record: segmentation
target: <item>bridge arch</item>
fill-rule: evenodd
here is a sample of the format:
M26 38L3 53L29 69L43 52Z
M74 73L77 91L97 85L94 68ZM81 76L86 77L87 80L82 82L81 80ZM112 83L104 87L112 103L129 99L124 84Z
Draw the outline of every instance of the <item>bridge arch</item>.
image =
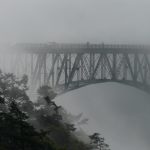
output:
M80 82L80 84L79 84L76 82L73 83L71 87L66 89L65 86L66 85L61 85L61 87L59 88L54 89L59 93L57 94L63 94L71 91L74 90L87 86L96 84L105 83L114 83L121 84L126 86L130 86L143 91L144 92L148 93L149 95L150 93L150 87L148 85L144 85L140 83L136 83L132 81L122 80L123 81L119 80L121 81L107 80L96 80L98 81L90 82L92 81Z

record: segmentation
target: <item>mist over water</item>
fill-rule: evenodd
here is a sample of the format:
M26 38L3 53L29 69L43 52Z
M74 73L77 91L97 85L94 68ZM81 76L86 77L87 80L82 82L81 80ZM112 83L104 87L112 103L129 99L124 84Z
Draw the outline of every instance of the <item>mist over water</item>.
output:
M132 87L124 85L112 83L104 83L92 85L67 93L56 98L56 103L60 104L70 112L76 114L83 112L83 116L89 118L88 124L81 126L87 133L99 132L106 138L106 142L110 145L111 150L120 150L118 149L127 150L138 150L142 149L144 150L148 150L150 146L149 142L150 140L150 133L149 129L150 123L150 106L149 95Z

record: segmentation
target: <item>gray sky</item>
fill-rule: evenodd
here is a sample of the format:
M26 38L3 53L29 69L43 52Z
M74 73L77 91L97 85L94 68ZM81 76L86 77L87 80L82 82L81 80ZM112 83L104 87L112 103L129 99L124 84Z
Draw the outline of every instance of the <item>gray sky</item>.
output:
M150 10L150 0L0 0L0 42L41 42L47 42L51 41L62 42L85 42L89 41L92 42L121 43L150 43L150 22L149 18Z

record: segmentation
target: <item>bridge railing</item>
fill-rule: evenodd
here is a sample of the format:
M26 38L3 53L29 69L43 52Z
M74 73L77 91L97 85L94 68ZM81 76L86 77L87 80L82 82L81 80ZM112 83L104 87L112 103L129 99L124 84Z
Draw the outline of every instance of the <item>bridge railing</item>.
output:
M17 44L12 48L18 52L23 52L21 51L28 52L34 52L32 53L41 52L50 52L61 51L63 52L68 51L73 52L71 51L78 52L81 50L86 50L90 51L95 50L97 51L102 50L110 50L108 51L115 50L122 51L126 50L131 51L140 51L145 50L146 52L150 52L150 47L141 45L135 45L111 44L103 44L105 43L97 44L93 44L86 42L88 43L81 44L77 44L59 43L54 43L42 44L44 43L39 44L29 43L21 44Z

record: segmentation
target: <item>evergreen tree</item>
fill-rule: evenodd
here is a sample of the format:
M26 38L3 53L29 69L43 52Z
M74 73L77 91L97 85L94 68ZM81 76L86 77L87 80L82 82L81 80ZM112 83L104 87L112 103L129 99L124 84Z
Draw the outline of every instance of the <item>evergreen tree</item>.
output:
M91 139L91 143L90 144L95 148L99 150L109 150L109 145L105 143L105 139L99 136L101 135L99 133L95 133L90 136L88 137Z
M27 85L26 87L27 81L27 77L25 76L20 80L19 80L12 74L4 74L0 72L0 120L0 150L52 150L58 150L58 149L54 143L49 139L46 133L42 131L38 132L36 130L31 124L29 124L27 120L29 119L28 112L24 112L19 109L23 108L24 104L30 104L32 107L32 103L29 101L29 97L28 97L25 92L27 89Z
M51 87L45 86L38 88L39 97L37 103L32 103L26 93L28 89L27 84L28 79L26 75L23 76L22 79L18 79L12 74L5 74L0 71L0 150L60 150L92 150L93 148L93 142L97 144L97 148L100 148L100 140L98 134L90 137L92 144L86 144L81 141L75 136L76 128L73 122L67 120L67 114L62 107L57 105L53 99L57 96ZM74 116L69 115L70 119L68 120L79 120L83 114L78 115L73 117ZM78 124L86 123L88 119L83 119L78 122ZM108 147L104 142L102 147ZM100 150L106 150L105 148Z

